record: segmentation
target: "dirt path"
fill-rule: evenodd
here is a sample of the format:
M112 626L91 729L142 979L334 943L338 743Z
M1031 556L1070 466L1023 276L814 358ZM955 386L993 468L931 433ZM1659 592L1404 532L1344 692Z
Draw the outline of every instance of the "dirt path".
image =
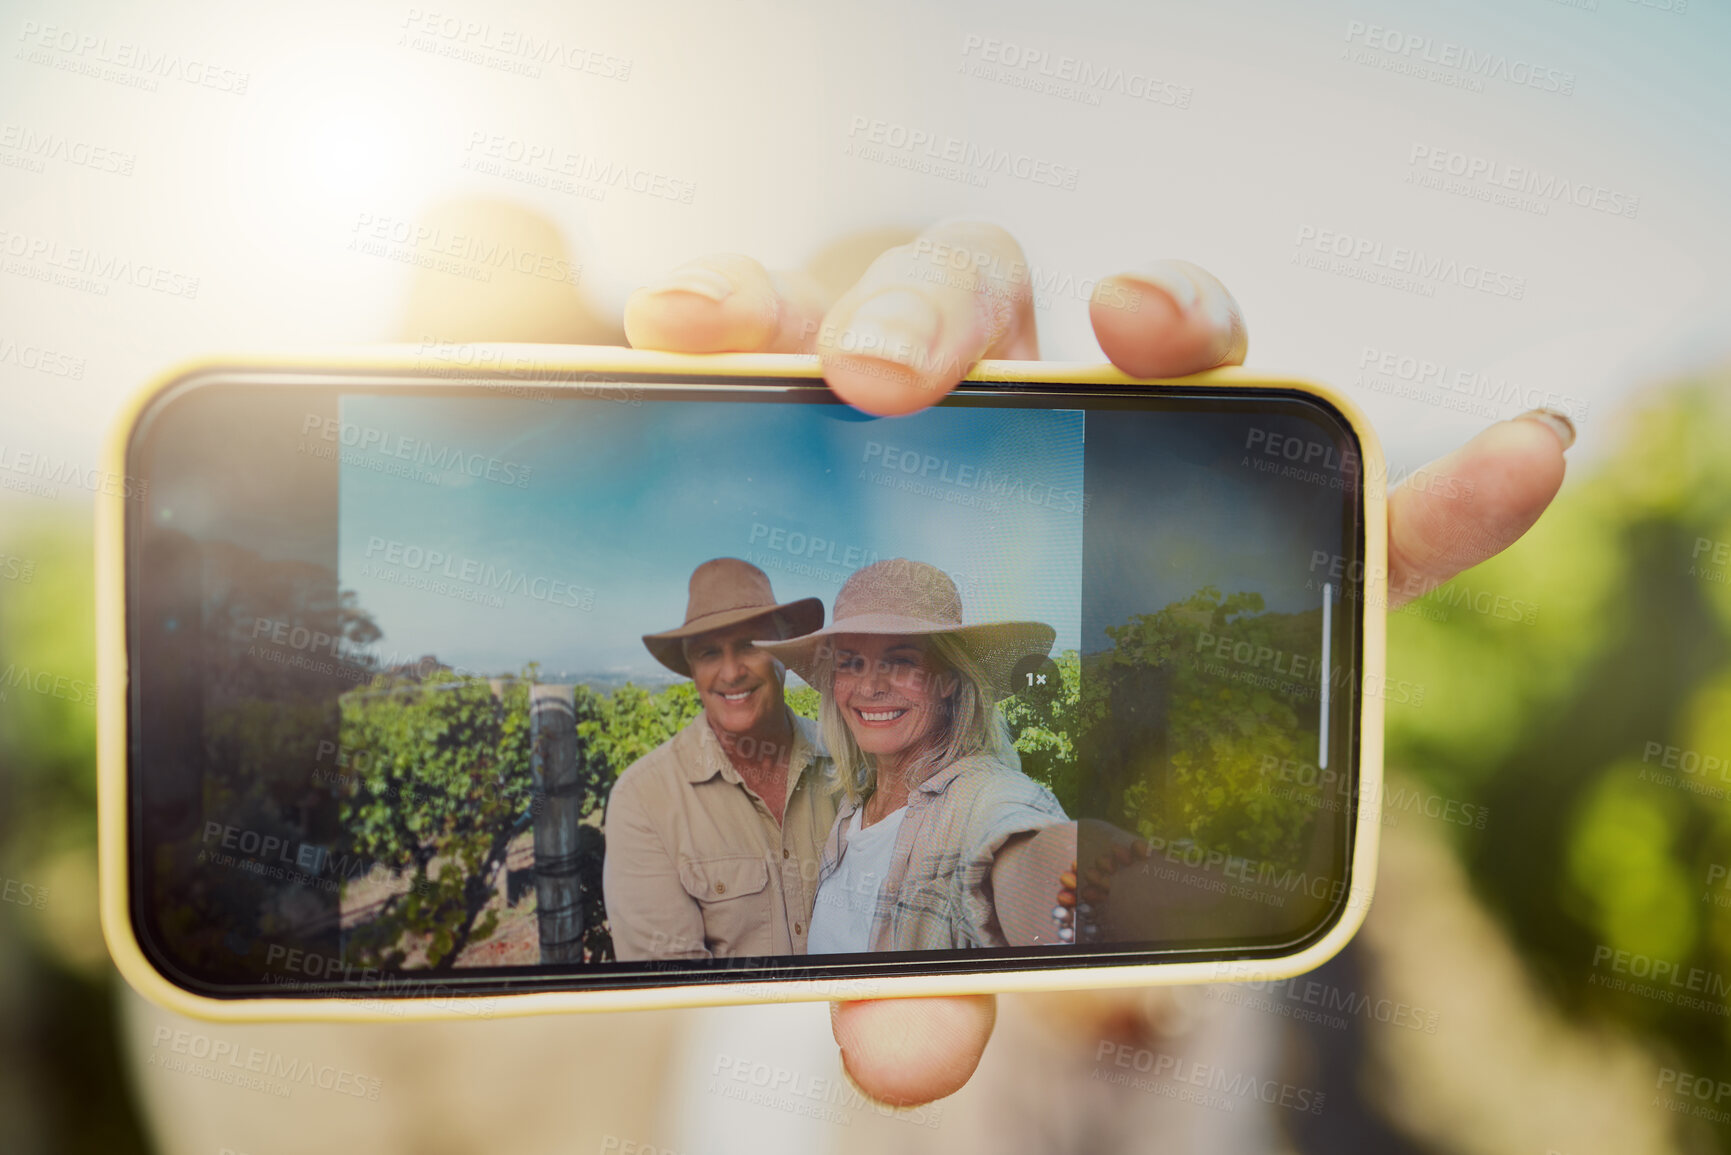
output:
M494 892L480 912L478 921L494 911L499 923L485 940L468 943L459 953L453 965L458 968L537 964L540 958L533 877L534 849L532 829L523 831L508 847L505 866L499 873ZM376 918L390 900L409 893L412 877L400 875L388 878L364 877L346 884L341 903L341 927L349 933ZM402 943L407 955L402 965L405 970L426 968L428 936L409 936L415 940ZM436 878L443 865L436 859L429 870Z

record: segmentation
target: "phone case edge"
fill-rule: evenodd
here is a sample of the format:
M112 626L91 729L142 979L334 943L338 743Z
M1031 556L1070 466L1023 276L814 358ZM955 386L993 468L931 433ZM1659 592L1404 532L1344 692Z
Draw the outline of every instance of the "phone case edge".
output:
M219 999L195 994L171 982L150 963L134 935L129 913L125 783L128 707L125 577L125 487L119 494L98 493L95 512L95 623L97 636L99 909L104 937L119 972L139 994L165 1008L199 1019L230 1022L345 1021L397 1022L808 1001L1069 990L1283 979L1314 969L1338 953L1361 927L1373 895L1381 820L1384 702L1380 694L1361 694L1359 741L1360 794L1377 802L1357 808L1352 869L1343 912L1322 938L1294 953L1274 959L1168 963L858 979L766 980L618 990L400 998ZM1360 408L1336 388L1305 380L1232 367L1179 378L1135 379L1104 363L981 361L967 379L987 383L1077 383L1286 388L1320 397L1338 409L1359 439L1364 477L1363 681L1385 684L1387 578L1386 465L1379 441ZM226 368L272 371L368 369L422 373L427 370L425 343L263 354L212 355L181 363L157 375L125 398L108 432L103 459L112 476L125 478L127 450L139 422L161 395L177 384ZM480 357L519 358L506 371L653 372L804 378L821 375L816 356L776 354L666 354L611 346L455 345Z

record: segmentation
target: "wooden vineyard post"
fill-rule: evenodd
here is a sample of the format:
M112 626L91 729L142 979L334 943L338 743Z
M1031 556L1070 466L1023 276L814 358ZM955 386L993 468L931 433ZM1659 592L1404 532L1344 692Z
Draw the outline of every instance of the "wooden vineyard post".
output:
M533 819L537 910L541 963L581 963L583 930L581 885L578 873L581 795L578 786L578 739L575 729L574 686L533 683L530 688L530 714L535 804Z

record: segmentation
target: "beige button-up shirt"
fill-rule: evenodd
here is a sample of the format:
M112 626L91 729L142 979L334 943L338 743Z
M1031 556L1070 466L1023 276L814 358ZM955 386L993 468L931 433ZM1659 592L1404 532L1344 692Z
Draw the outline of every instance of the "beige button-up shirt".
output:
M794 715L783 821L778 824L766 803L740 778L703 714L672 738L630 766L612 787L605 816L604 898L618 960L775 956L804 954L824 843L836 816L840 789L814 722Z

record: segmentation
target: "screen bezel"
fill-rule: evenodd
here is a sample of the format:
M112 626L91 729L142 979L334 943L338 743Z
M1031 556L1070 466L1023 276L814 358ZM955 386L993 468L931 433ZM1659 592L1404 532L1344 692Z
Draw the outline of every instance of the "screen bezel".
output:
M503 994L594 991L715 984L974 975L1204 963L1257 963L1292 957L1325 940L1351 908L1357 887L1360 828L1357 800L1363 786L1363 698L1354 694L1347 728L1337 732L1355 788L1348 792L1341 826L1344 838L1342 879L1353 884L1311 929L1290 940L1253 947L1208 945L1147 951L1123 948L1012 948L919 954L881 954L851 961L814 963L806 956L668 964L606 964L607 969L536 967L391 972L390 993L410 997L420 985L448 994ZM404 392L498 396L500 381L511 382L512 393L566 395L593 383L582 370L538 373L529 383L510 373L447 375L358 368L339 372L215 369L181 378L149 398L126 443L127 476L148 478L139 467L154 431L172 413L175 401L193 391L213 388L325 390L332 392ZM1371 465L1354 422L1327 398L1310 391L1275 385L1196 385L1085 381L1018 381L996 378L967 381L943 404L1067 408L1173 408L1194 404L1214 409L1246 403L1297 407L1328 422ZM126 683L127 734L125 767L129 930L152 967L178 987L204 997L222 999L378 998L379 984L221 985L185 972L150 934L142 860L146 849L139 818L137 729L141 673ZM606 380L652 390L665 399L839 404L818 377L606 371ZM1354 489L1341 491L1350 508L1340 552L1348 561L1339 613L1354 667L1364 674L1366 641L1367 497L1363 470ZM146 577L137 557L144 502L126 505L124 530L127 655L138 654L136 604Z

